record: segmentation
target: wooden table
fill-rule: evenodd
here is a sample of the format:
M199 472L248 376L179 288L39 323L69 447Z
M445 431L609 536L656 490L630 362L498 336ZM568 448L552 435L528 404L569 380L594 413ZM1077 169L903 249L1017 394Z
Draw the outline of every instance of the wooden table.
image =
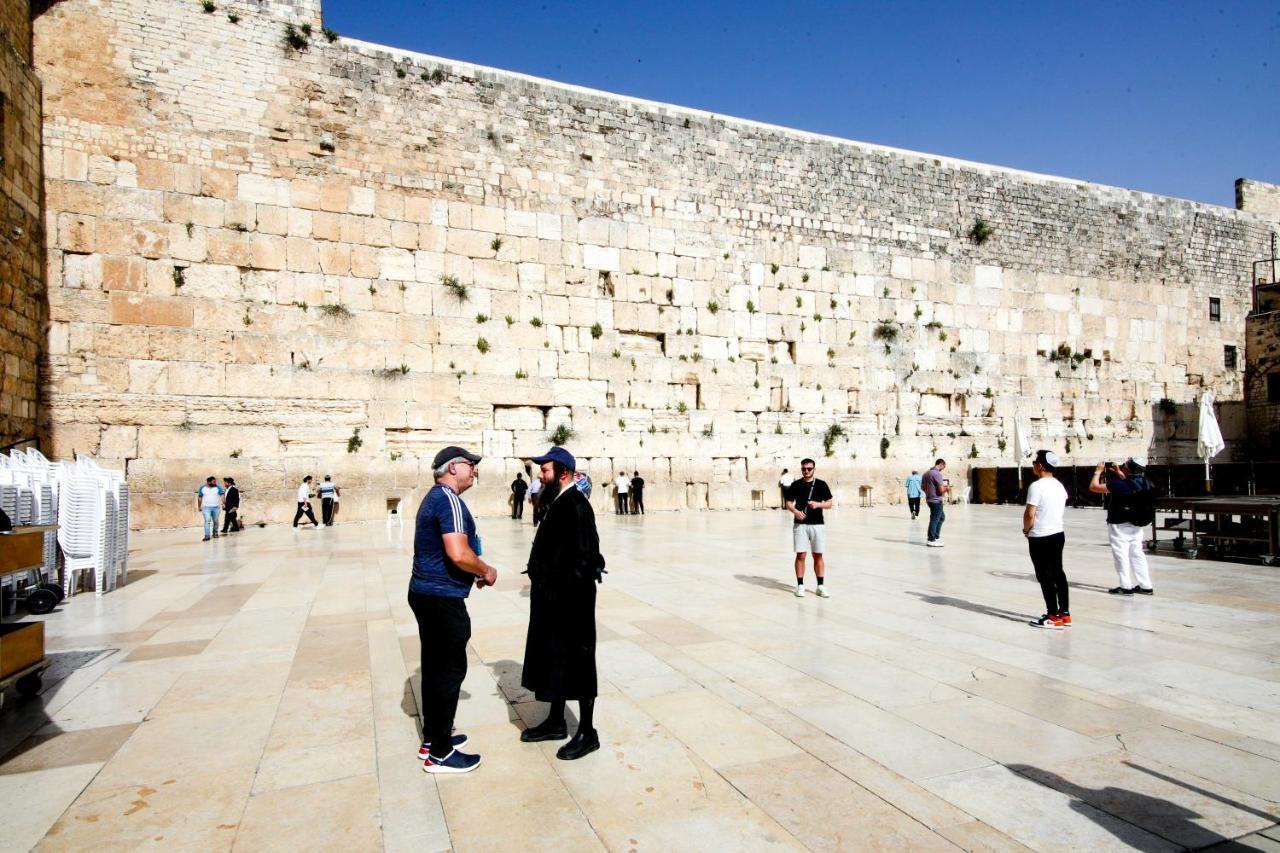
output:
M1258 495L1187 498L1157 498L1155 504L1157 515L1149 548L1155 551L1159 530L1178 531L1180 542L1185 531L1191 533L1191 545L1185 549L1188 558L1195 559L1201 547L1211 548L1230 555L1241 544L1261 546L1262 553L1257 555L1265 565L1274 565L1280 558L1280 495ZM1160 522L1159 513L1176 514L1176 518ZM1241 523L1233 522L1233 516L1241 516Z

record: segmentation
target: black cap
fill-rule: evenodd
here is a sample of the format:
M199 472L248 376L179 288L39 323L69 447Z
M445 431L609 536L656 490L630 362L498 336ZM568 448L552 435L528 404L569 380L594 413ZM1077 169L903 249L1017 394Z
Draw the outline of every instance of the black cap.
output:
M446 463L455 459L462 458L474 464L481 462L482 457L478 455L471 453L460 447L456 446L450 446L444 448L437 453L433 460L432 467L437 468Z

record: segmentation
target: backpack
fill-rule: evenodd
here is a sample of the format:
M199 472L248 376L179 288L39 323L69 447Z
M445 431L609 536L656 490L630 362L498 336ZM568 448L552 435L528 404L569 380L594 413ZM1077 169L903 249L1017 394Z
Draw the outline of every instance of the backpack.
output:
M1135 488L1128 501L1128 522L1138 527L1146 527L1155 521L1154 490L1151 484L1145 477L1139 475L1129 478Z

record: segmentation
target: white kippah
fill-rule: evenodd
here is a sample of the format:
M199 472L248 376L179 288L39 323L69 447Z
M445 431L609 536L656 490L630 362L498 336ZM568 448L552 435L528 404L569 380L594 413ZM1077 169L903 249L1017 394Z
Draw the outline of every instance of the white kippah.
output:
M1138 455L1130 456L1130 461L1139 467L1146 468L1148 463L1147 457Z
M1044 461L1049 465L1055 468L1060 465L1060 459L1057 454L1051 451L1046 451L1044 455Z

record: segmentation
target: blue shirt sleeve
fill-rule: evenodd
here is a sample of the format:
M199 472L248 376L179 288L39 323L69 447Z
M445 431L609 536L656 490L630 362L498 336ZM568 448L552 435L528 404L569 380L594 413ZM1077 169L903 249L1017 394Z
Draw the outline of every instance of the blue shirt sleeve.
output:
M467 533L461 501L459 497L450 491L442 488L438 494L440 498L432 503L431 514L436 522L442 535L453 533Z

